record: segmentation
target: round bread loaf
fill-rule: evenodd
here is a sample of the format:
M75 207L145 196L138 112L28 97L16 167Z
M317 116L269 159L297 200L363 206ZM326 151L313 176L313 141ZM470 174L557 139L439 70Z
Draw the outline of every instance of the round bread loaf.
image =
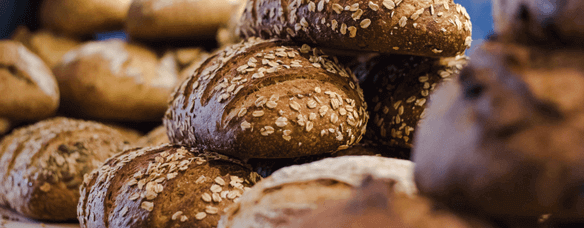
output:
M66 53L80 45L80 41L63 36L58 36L47 30L40 30L32 33L24 26L19 26L10 39L20 42L36 54L46 63L49 68L53 68L61 59Z
M206 60L174 93L172 102L163 119L171 142L183 145L196 146L245 159L250 158L287 158L327 153L346 148L360 141L368 119L362 93L353 75L347 70L330 60L317 49L304 45L302 47L294 46L287 42L252 38L246 42L228 47Z
M188 65L182 69L181 70L179 74L179 80L182 80L181 81L186 79L193 74L210 55L208 52L198 49L198 53L193 50L193 52L189 53L185 51L180 50L176 52L178 62L184 62ZM192 56L191 58L185 58L188 56ZM187 59L189 59L189 61L184 61ZM182 59L184 60L179 60Z
M168 140L167 132L165 126L161 126L157 127L153 130L149 132L149 133L138 140L137 145L142 147L151 146L156 146L164 144L169 143L169 138Z
M33 125L15 130L0 142L0 204L8 207L30 218L34 219L58 221L76 219L76 207L79 197L79 187L83 180L83 176L99 166L109 157L123 150L129 142L117 131L102 124L64 118L55 118L39 122Z
M465 9L451 0L375 0L369 1L345 0L252 0L247 3L245 11L241 18L239 31L242 37L258 36L264 38L290 38L298 42L305 42L328 48L424 56L453 56L462 54L471 44L471 33L472 27L470 18Z
M219 219L219 213L223 213L224 208L236 201L240 195L262 177L243 166L241 162L222 155L194 149L187 150L178 146L162 145L163 146L132 149L122 152L111 158L102 166L86 176L80 189L81 195L78 207L78 218L82 228L97 227L194 227L208 228L216 227Z
M385 180L377 180L370 178L366 178L358 188L353 190L350 198L337 200L327 200L318 204L318 208L312 212L304 215L292 221L292 225L286 227L310 228L333 227L358 228L366 227L371 228L480 228L494 227L478 219L454 214L446 210L437 208L431 201L421 196L414 196L394 193L391 181Z
M570 45L584 46L584 15L581 13L584 9L584 3L579 0L493 0L493 9L494 29L500 39L504 41L508 41L526 44L535 44L547 47L554 46L554 47Z
M43 0L40 9L40 21L43 26L57 32L67 34L71 36L90 36L97 32L109 31L123 28L123 22L127 15L131 0Z
M437 85L444 80L456 75L466 62L468 57L463 56L433 59L435 58L394 55L380 55L362 60L355 66L351 67L358 78L365 78L361 85L364 90L367 103L372 120L368 124L365 138L381 144L394 147L411 148L414 133L420 120L424 118L426 102Z
M417 192L416 188L413 182L413 165L410 161L370 156L344 156L346 157L330 158L303 165L298 165L282 168L257 184L242 196L239 201L228 208L226 214L221 217L218 227L222 228L247 227L286 227L301 216L311 213L318 208L318 203L327 200L345 199L350 198L352 189L358 187L364 179L368 176L387 181L396 181L395 191L411 195Z
M59 90L54 75L41 59L31 52L24 46L18 42L3 39L0 43L0 116L11 120L36 120L45 118L54 114L59 105Z
M428 115L416 133L416 140L413 149L413 160L416 164L415 177L420 191L461 210L473 210L502 219L514 219L522 217L536 217L550 213L559 219L583 219L584 206L581 187L584 182L584 140L584 106L584 93L581 89L584 84L584 56L581 52L540 49L530 49L518 46L492 43L487 43L475 52L466 68L461 71L459 81L445 84L435 92L428 109Z
M151 40L178 39L203 39L214 38L217 31L220 25L226 23L237 6L243 0L201 0L197 1L187 0L134 0L131 4L125 26L128 33L132 39Z
M177 82L176 63L172 54L166 55L159 61L152 51L143 47L126 43L120 40L114 39L105 41L95 41L87 43L65 55L62 62L53 69L62 93L61 102L63 111L70 115L86 118L133 121L160 120L166 110L168 98Z

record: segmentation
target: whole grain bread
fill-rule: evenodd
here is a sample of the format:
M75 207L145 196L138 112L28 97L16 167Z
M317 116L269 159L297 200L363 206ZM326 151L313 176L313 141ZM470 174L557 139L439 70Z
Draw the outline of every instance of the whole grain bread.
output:
M76 218L76 207L79 197L79 187L83 180L83 176L99 166L109 157L123 150L128 144L127 140L117 131L99 123L76 120L59 117L42 121L32 125L14 130L11 134L6 136L0 143L0 205L8 207L29 218L54 221L72 220Z
M117 39L113 39L105 41L94 41L86 43L76 49L71 51L64 56L61 63L53 69L62 93L61 100L62 106L61 110L69 115L78 117L111 120L137 121L160 120L166 110L168 98L178 81L176 62L172 53L168 53L159 60L154 52L142 46L127 43Z
M339 200L351 198L351 191L359 186L363 180L369 176L386 181L395 181L395 191L410 195L416 194L417 190L413 182L413 165L410 161L370 156L344 156L346 157L329 158L308 164L291 166L280 169L267 178L259 182L242 196L239 201L228 208L226 214L221 217L218 227L223 228L248 227L287 227L300 217L311 213L318 208L318 204L326 200Z
M464 8L450 0L374 0L370 1L348 0L252 0L247 2L247 6L241 18L239 32L242 37L283 38L289 38L296 41L329 48L411 55L428 56L453 56L462 54L472 43L471 33L472 27L469 16Z
M300 47L284 41L253 39L228 47L209 58L186 80L175 90L172 100L163 120L171 142L183 145L196 146L245 159L250 158L286 158L336 152L359 142L364 131L368 118L362 92L351 73L318 50L307 45Z
M216 227L220 216L224 209L238 199L244 191L253 185L260 177L256 173L252 172L239 161L225 156L192 148L188 150L179 146L172 146L167 144L155 147L139 148L127 150L111 158L102 166L86 176L80 189L81 195L78 207L78 218L82 227L196 227L207 228Z
M1 40L0 45L0 117L12 120L36 120L48 117L55 113L59 105L59 89L53 73L40 58L31 52L24 46L21 43L9 40Z
M420 191L450 205L458 210L473 210L502 220L526 217L538 217L543 214L552 213L556 219L581 220L584 203L581 193L583 180L584 144L584 109L581 105L584 100L584 73L583 69L584 57L580 51L553 50L490 42L485 44L472 55L468 66L462 70L458 79L439 88L430 101L427 117L417 131L413 152L413 160L416 164L415 177Z

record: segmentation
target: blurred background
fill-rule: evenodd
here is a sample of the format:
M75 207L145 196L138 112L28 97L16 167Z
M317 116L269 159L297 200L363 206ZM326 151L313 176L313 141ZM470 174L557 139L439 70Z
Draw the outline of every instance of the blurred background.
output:
M18 25L25 25L34 30L39 26L36 18L36 14L40 0L0 0L0 38L4 39L9 37ZM474 41L471 49L467 51L467 54L471 54L474 49L485 39L485 37L491 33L493 29L493 21L491 13L491 0L455 0L455 2L464 6L470 15L473 26L473 32L472 37ZM121 32L109 32L111 33L99 34L94 35L94 39L123 38L126 36Z

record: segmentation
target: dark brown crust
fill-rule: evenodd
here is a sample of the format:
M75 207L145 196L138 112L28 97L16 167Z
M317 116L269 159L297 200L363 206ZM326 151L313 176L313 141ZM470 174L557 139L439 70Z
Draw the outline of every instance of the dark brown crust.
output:
M286 158L334 152L358 142L364 132L364 127L368 119L361 89L355 84L356 80L352 74L328 59L317 50L305 45L301 48L282 41L266 41L258 39L251 39L247 42L229 47L208 59L175 91L172 101L164 119L170 141L181 145L198 146L214 151L242 158Z
M78 189L83 180L83 175L97 167L110 156L124 149L127 144L124 137L115 130L97 123L61 118L55 118L16 130L11 134L5 137L0 144L0 204L9 207L30 218L35 219L59 221L76 219L76 203L80 195Z
M386 53L439 57L460 55L470 46L472 25L465 9L451 0L430 1L408 0L375 0L371 1L353 0L253 0L248 2L240 22L239 32L242 37L249 37L256 36L264 38L290 38L298 42L308 43L329 48L371 51Z
M108 160L102 167L87 175L81 188L81 197L78 207L78 217L82 227L216 227L219 215L224 209L240 196L243 191L258 181L259 176L243 166L241 162L216 154L192 149L188 151L183 148L166 144L158 147L138 148L125 151ZM215 185L220 187L225 191L229 191L225 197L221 197L222 192L217 193L221 201L217 202L212 198L209 203L202 195L214 193L209 189ZM210 214L208 206L212 207L218 211ZM220 183L215 179L220 177L226 183ZM196 217L201 212L205 212L205 217ZM154 206L150 208L146 205L150 202Z
M381 55L360 61L357 65L352 68L358 78L364 78L363 86L366 99L369 105L369 111L372 118L367 127L365 138L388 146L406 148L411 148L414 133L419 121L423 119L427 100L431 95L432 91L444 80L458 74L466 62L467 58L463 56L437 59L424 57L393 55Z

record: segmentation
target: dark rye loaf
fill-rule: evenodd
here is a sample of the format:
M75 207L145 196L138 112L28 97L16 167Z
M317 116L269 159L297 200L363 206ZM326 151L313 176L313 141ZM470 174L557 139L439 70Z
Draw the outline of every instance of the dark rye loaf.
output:
M252 38L246 42L228 47L208 59L175 91L170 106L165 115L164 122L171 142L191 146L198 146L221 153L243 158L286 158L334 152L359 142L364 132L368 117L362 93L353 74L329 59L318 50L305 45L299 47L283 41L267 40Z
M110 156L123 150L127 143L124 136L117 131L99 123L62 118L55 118L39 122L33 125L15 130L0 142L0 205L8 207L20 213L29 218L47 220L72 220L76 218L76 207L79 196L79 187L83 180L83 176L99 166Z
M319 46L337 49L426 56L455 56L463 53L466 48L470 47L472 27L469 16L464 8L450 0L374 0L370 1L350 0L249 0L240 21L239 30L241 37L284 38L290 38L298 42L310 43Z
M166 144L162 146L131 149L118 154L107 161L98 169L84 178L84 182L80 189L81 195L78 207L78 218L82 227L195 227L208 228L217 226L219 215L224 209L238 199L241 194L261 178L243 165L240 161L229 158L225 156L192 148L187 150L178 146L173 146Z

